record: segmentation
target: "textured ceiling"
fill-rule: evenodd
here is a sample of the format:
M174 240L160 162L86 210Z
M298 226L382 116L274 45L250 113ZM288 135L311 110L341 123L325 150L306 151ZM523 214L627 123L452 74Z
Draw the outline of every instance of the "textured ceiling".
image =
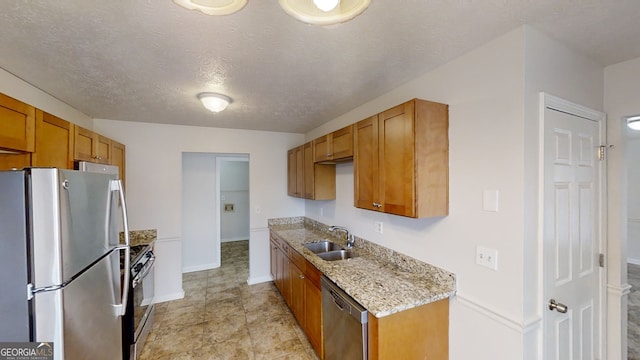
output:
M279 6L277 0L250 0L245 8L231 16L213 17L179 7L169 0L66 0L46 1L4 0L0 3L0 67L94 118L290 132L306 132L522 24L529 24L606 66L640 56L640 28L637 24L640 0L372 0L369 8L353 21L328 28L306 25L288 16ZM204 91L222 92L235 100L226 111L216 114L205 111L195 96Z

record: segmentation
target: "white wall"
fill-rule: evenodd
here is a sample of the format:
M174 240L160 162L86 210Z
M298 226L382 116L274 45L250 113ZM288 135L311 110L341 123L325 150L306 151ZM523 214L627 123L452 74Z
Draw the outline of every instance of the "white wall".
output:
M525 203L523 228L524 244L522 256L524 269L523 288L523 327L525 331L525 340L524 359L541 358L542 334L542 313L545 309L541 283L542 275L541 241L540 240L538 211L539 147L540 139L538 135L541 127L539 110L540 102L540 92L544 92L595 110L603 111L603 69L601 65L541 33L531 27L525 27L525 120L523 136L524 150L524 183L523 194Z
M217 216L216 197L216 154L204 153L189 153L182 153L182 273L203 270L219 267L219 248L217 238L217 225L216 220Z
M628 171L628 202L628 247L627 256L628 262L635 264L640 265L640 185L640 151L640 138L635 137L629 139L627 143L627 155L626 164Z
M93 122L91 118L74 108L54 97L31 85L10 73L0 68L0 93L10 96L51 114L88 129L93 129Z
M252 210L250 221L250 283L270 280L268 258L268 237L267 218L298 216L304 214L304 201L286 195L287 177L286 150L303 142L303 135L269 132L140 123L113 120L95 119L95 131L123 142L126 146L127 176L127 195L130 214L130 229L158 228L158 246L171 246L173 252L163 251L169 258L158 259L159 265L156 269L156 290L160 298L168 299L181 293L181 249L173 243L182 244L182 152L248 154L250 159L250 206ZM260 214L253 211L257 206L261 209Z
M249 206L249 163L246 161L234 161L232 160L226 161L221 157L220 176L220 232L221 242L225 242L243 240L249 239L249 219L250 215ZM233 211L225 211L225 204L229 204L233 205Z
M524 30L519 28L346 114L326 126L324 130L311 132L308 139L346 124L355 122L415 97L449 104L450 198L450 212L448 217L428 219L411 219L353 208L353 165L337 165L337 200L329 202L306 201L307 216L329 224L346 225L358 236L453 272L457 275L458 293L452 300L450 311L450 359L522 359L523 349L522 329L523 315L523 272L522 257L523 247L523 152ZM474 265L476 245L497 249L499 256L499 269L494 271ZM487 212L482 209L483 191L499 189L499 212ZM374 233L374 221L383 221L384 235ZM325 216L319 216L321 207Z
M606 67L604 73L604 107L608 117L608 144L616 146L609 153L609 158L607 164L609 177L607 178L609 206L607 210L608 216L608 233L609 245L607 251L607 280L609 291L608 299L610 308L614 308L614 312L617 316L609 316L609 352L615 356L609 358L626 358L627 350L627 335L626 331L627 315L627 296L629 289L627 277L628 207L628 173L626 165L627 141L628 134L624 121L624 117L640 113L640 58ZM619 346L618 338L622 340Z
M360 120L414 97L441 102L449 104L450 174L450 215L444 218L414 220L353 208L353 164L337 164L337 201L306 201L306 215L325 223L349 226L356 235L451 271L457 275L458 291L451 304L450 359L510 359L539 357L540 296L537 275L540 271L537 254L538 92L545 91L596 109L602 109L602 67L531 28L525 27L513 31L338 118L307 134L307 140ZM499 254L498 272L475 266L475 246L484 246L497 249ZM483 190L499 190L499 213L482 211ZM384 222L384 235L375 233L373 224L377 221Z

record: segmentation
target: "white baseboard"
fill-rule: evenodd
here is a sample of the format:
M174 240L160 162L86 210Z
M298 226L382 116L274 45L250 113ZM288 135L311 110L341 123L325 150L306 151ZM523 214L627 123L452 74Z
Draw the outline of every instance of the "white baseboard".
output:
M636 259L628 258L627 260L627 264L628 263L636 265L640 265L640 259Z
M184 291L179 291L181 292L171 294L167 294L162 296L156 296L153 298L153 302L156 303L160 303L175 300L183 299L185 294Z
M247 283L248 285L252 285L261 283L273 281L274 280L270 277L272 276L261 276L259 277L250 277L247 279Z
M220 266L220 264L216 263L212 263L208 264L205 264L187 267L182 268L182 273L187 273L200 271L213 269L221 267Z

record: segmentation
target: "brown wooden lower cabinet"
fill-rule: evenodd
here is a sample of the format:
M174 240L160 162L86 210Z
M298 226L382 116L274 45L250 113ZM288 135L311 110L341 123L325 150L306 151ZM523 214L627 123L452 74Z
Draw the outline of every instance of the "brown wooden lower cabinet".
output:
M368 314L368 360L414 359L448 360L449 306L449 299L444 299L380 318ZM283 240L272 233L270 237L271 274L276 285L319 357L324 360L322 322L322 295L320 282L321 272Z
M272 235L270 241L271 274L278 289L318 355L322 360L323 356L322 321L322 302L320 286L320 271L278 237Z
M444 299L384 317L378 318L370 314L368 318L368 334L369 338L368 349L368 359L373 360L396 359L417 359L444 360L448 359L449 307L449 299Z

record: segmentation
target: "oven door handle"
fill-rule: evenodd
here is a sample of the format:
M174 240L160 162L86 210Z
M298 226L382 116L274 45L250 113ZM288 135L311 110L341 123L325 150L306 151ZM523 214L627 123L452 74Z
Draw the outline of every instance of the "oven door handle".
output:
M152 255L143 269L140 275L139 276L140 279L142 279L148 275L151 271L153 267L153 264L155 260L155 257Z
M119 305L114 305L114 308L116 316L124 316L126 312L130 282L130 246L129 248L130 243L127 212L123 188L122 180L111 180L111 191L117 191L119 194L123 224L124 237L125 243L116 248L120 251L124 250L125 254L124 261L125 259L124 270L124 277L122 287L122 297ZM109 205L113 207L113 204Z

